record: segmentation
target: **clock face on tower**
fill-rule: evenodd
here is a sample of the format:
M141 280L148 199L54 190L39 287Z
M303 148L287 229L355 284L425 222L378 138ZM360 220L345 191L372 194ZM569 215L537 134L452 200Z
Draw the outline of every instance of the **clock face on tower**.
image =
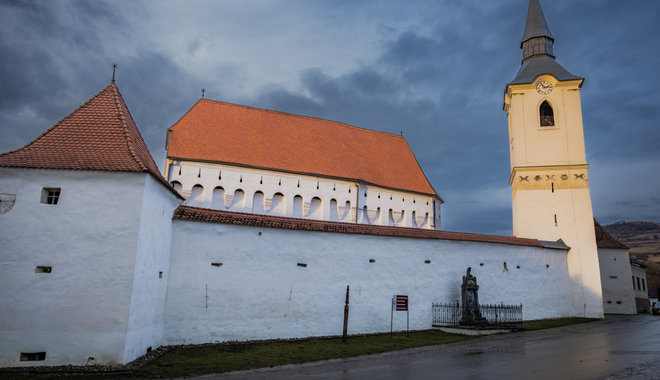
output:
M543 80L541 80L537 82L536 87L538 93L544 95L548 95L553 89L553 88L552 84L547 81Z

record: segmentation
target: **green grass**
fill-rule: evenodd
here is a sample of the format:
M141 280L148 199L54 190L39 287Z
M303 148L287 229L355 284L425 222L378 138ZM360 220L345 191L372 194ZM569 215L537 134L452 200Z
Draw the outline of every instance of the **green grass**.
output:
M171 377L182 377L299 363L336 358L342 358L424 346L442 344L474 339L476 337L450 334L435 330L413 331L407 337L405 333L354 336L350 337L345 344L340 338L315 338L287 341L269 341L249 343L235 343L175 348L139 369L120 373L76 373L72 371L66 371L55 373L45 373L38 370L27 373L3 373L0 369L0 377L14 379L38 378L45 379L65 377L88 378ZM597 319L579 318L524 321L525 331L538 330L595 321Z
M293 341L282 341L248 344L241 343L199 347L175 349L135 372L135 376L177 376L206 374L273 366L376 353L430 345L441 344L473 339L472 337L449 334L433 330L411 332L407 337L405 333L392 335L384 334L350 337L345 344L340 338L312 339Z

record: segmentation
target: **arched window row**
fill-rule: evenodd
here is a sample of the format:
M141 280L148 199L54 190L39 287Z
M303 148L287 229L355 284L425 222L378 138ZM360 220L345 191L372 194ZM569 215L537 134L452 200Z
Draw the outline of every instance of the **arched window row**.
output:
M355 222L366 224L395 226L419 228L429 228L432 224L429 212L421 213L415 210L384 208L378 207L374 210L365 206L359 210L351 209L351 201L338 202L336 198L331 198L328 203L318 196L314 196L308 201L304 200L302 195L297 194L290 198L278 191L273 194L272 198L267 198L262 190L256 190L249 199L244 189L239 188L228 192L221 186L216 186L209 195L202 184L195 184L187 195L184 191L183 196L189 195L188 203L192 205L207 207L218 209L269 215L288 216L299 218L334 221ZM177 181L171 181L172 186L178 191L182 192L182 184Z

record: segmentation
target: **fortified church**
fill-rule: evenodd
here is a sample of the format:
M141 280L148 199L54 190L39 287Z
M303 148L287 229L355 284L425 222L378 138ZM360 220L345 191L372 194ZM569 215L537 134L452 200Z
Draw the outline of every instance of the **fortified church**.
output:
M382 333L390 328L391 297L395 294L410 295L410 329L430 329L432 302L456 302L460 297L460 279L468 266L479 279L481 303L523 305L524 319L603 316L604 301L585 156L580 99L581 78L569 73L554 59L553 38L537 0L531 0L522 42L523 66L504 90L504 108L508 116L514 237L441 231L440 207L443 201L423 173L404 137L316 118L201 99L166 132L168 155L161 175L116 85L112 83L27 145L0 155L0 304L0 366L126 363L161 345L336 335L341 331L346 285L351 287L350 333ZM620 284L620 312L635 312L628 293L630 268L623 265ZM623 257L626 248L599 229L601 241L608 241L611 257ZM406 321L394 318L395 329Z

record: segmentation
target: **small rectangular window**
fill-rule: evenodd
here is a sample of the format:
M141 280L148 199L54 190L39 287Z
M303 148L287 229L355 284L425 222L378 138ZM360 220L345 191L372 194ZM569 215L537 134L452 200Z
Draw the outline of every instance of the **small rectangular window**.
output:
M51 273L52 271L52 267L50 266L36 266L35 271L35 273Z
M20 355L20 361L41 361L45 360L46 354L46 352L37 352L31 353L21 352Z
M641 278L637 277L637 290L641 290L640 279Z
M642 278L641 280L642 282L642 291L646 291L646 288L645 279Z
M297 263L297 266L302 267L307 267L307 264L305 263Z
M610 275L609 278L612 279L616 279L619 277L615 275Z
M633 285L633 289L636 290L635 283L635 276L632 276Z
M41 203L45 204L56 205L57 205L60 196L61 190L61 188L43 188L42 190Z

